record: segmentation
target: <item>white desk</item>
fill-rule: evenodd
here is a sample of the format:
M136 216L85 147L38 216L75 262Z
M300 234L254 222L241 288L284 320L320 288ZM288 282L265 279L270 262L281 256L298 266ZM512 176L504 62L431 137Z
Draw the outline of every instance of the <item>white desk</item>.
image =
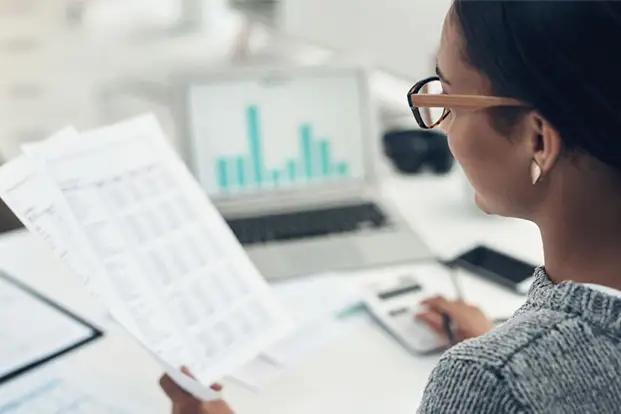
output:
M437 356L416 358L407 353L379 328L370 324L333 343L258 393L253 393L233 384L227 384L225 395L240 414L317 414L374 414L379 412L411 414L415 411L428 376L437 360ZM108 334L104 339L64 358L68 368L76 367L90 375L110 380L118 389L145 401L145 412L156 414L169 412L169 405L156 384L160 370L126 334L110 323L100 307L87 297L78 284L67 275L63 268L39 242L24 232L0 238L0 266L29 285L86 318L103 325ZM458 206L459 199L455 198L454 177L413 179L392 178L387 181L386 189L414 224L425 222L434 215L437 222L438 203L454 208L452 217L445 217L447 222L459 223L458 229L476 229L480 235L454 234L450 239L458 239L465 243L477 239L498 242L509 250L519 252L536 261L538 239L530 226L508 220L468 218ZM523 299L477 278L464 278L462 284L466 298L480 305L495 316L507 316L522 303ZM449 280L429 280L439 290L451 295L452 287ZM352 276L353 283L370 275ZM434 249L441 245L436 240Z
M408 354L379 328L369 325L334 343L256 394L229 383L225 394L239 414L297 414L314 413L337 414L414 413L424 386L437 357L415 358ZM92 104L95 82L120 74L150 72L144 68L163 67L162 72L173 71L175 67L196 63L196 50L203 50L201 61L220 61L228 44L217 38L211 38L208 46L202 38L176 39L153 45L121 48L115 41L84 49L81 37L59 37L54 29L39 33L39 22L30 22L32 30L49 43L28 60L3 58L3 67L10 76L0 82L2 87L12 81L23 82L33 79L48 87L49 101L37 101L36 108L8 105L8 101L0 100L0 112L13 113L11 124L3 125L0 135L6 137L15 130L31 124L34 112L45 129L70 120L85 128L99 121ZM164 414L169 412L169 405L156 384L161 371L132 339L108 321L102 308L91 300L42 244L24 232L0 237L0 267L34 288L91 321L102 325L107 332L104 339L64 358L67 369L76 368L90 376L104 378L117 389L145 402L145 413ZM461 185L454 177L416 179L390 178L386 183L386 190L413 225L429 236L430 246L436 254L446 254L479 241L499 246L521 257L535 261L540 261L540 242L532 227L515 221L489 218L468 212L460 197ZM496 316L506 316L519 306L522 299L482 281L470 278L461 282L468 298ZM409 118L409 109L402 105L402 95L409 85L377 75L374 80L380 98L387 103L393 102ZM94 63L83 67L78 51L85 50L91 55L116 57L110 60L88 59ZM450 294L452 286L448 280L433 280L437 288ZM26 33L26 28L12 27L7 33ZM66 66L79 68L79 84L72 72ZM18 142L11 142L8 155L16 150ZM71 99L66 99L67 85L72 85ZM54 104L60 96L64 105L58 109ZM44 109L54 106L56 111L48 115ZM351 277L353 283L368 276ZM74 48L63 47L70 40Z

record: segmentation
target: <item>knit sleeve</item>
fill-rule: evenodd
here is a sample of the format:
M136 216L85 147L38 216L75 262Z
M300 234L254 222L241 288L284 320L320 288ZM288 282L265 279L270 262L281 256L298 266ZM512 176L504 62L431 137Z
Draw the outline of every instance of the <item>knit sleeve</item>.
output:
M497 373L476 362L446 357L441 360L432 373L424 393L422 402L417 413L422 414L451 413L475 413L479 414L516 413L524 413L523 409L513 396L503 378Z

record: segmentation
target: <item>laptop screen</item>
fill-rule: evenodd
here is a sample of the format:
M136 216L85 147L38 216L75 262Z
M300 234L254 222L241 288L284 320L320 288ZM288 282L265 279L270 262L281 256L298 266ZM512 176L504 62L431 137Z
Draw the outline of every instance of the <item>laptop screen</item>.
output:
M283 76L255 75L251 77L203 81L192 85L187 96L188 120L188 133L191 144L194 167L198 179L211 197L225 198L261 192L296 190L322 186L347 180L363 180L365 175L363 127L366 123L360 74L353 70L347 71L290 73Z

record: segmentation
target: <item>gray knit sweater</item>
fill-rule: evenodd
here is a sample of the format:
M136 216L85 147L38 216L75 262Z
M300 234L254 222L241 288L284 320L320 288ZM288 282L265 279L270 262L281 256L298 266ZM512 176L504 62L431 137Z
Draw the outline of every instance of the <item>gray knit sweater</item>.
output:
M535 272L535 281L529 293L527 301L509 321L485 336L464 342L447 351L433 372L425 391L419 413L614 413L621 413L621 298L617 298L575 283L552 284L542 267Z

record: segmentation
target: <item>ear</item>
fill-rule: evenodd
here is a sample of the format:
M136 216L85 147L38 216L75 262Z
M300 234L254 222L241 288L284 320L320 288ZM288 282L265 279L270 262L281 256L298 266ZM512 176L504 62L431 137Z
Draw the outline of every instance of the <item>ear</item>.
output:
M551 171L561 154L562 148L562 140L559 132L545 119L540 115L535 112L532 116L532 128L528 144L530 153L532 151L532 158L542 170L542 175L544 176Z

